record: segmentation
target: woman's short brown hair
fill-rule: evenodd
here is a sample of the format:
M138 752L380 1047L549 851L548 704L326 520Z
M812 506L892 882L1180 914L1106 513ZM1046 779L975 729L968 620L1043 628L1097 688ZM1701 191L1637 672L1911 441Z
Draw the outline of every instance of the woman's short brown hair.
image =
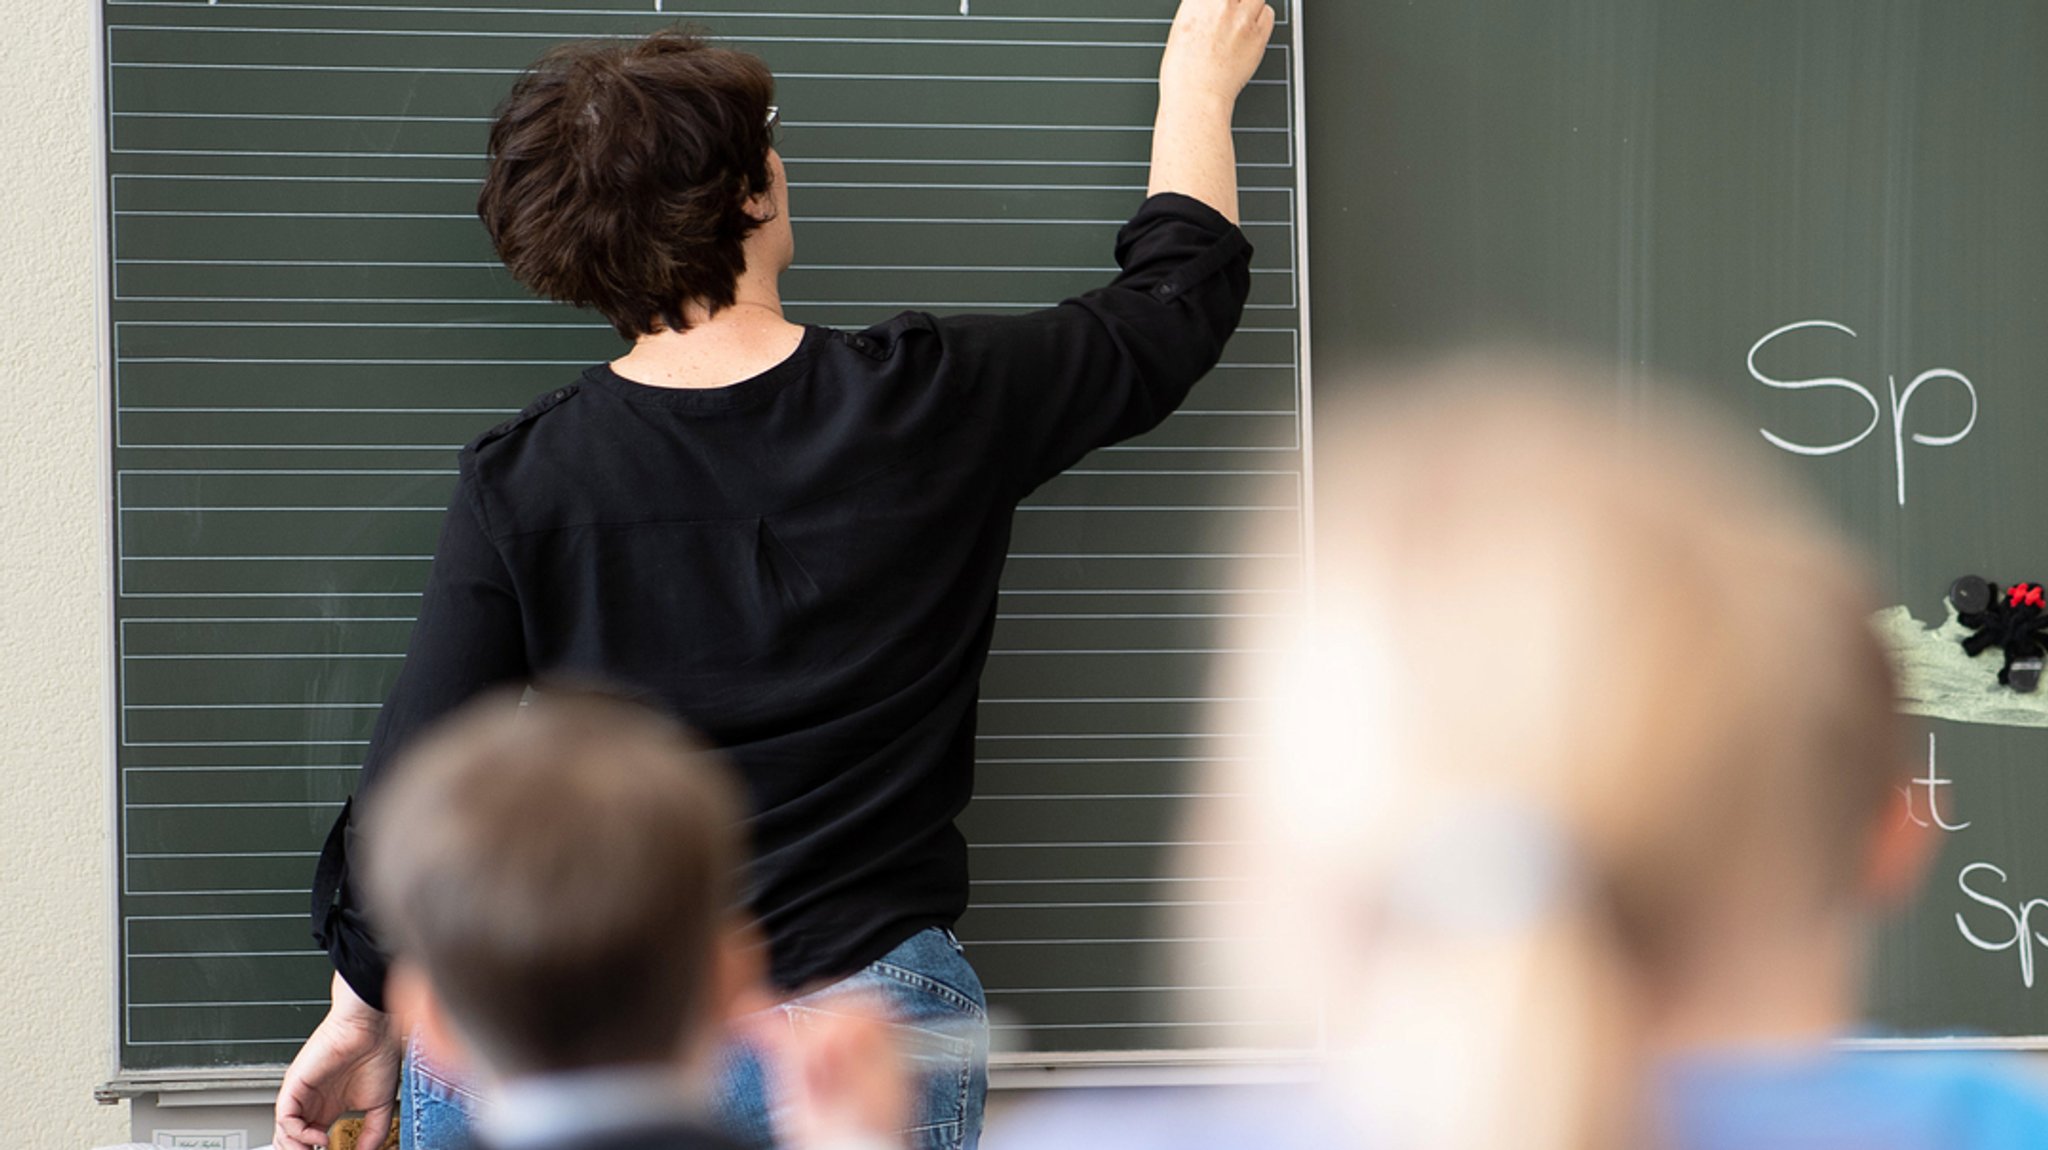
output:
M737 279L745 268L744 240L762 223L746 207L771 187L773 76L761 60L745 53L712 46L693 33L671 29L636 42L589 41L566 44L549 51L516 81L489 134L489 167L477 210L501 258L514 277L542 296L601 312L627 340L663 329L686 331L685 306L695 301L715 311L734 302Z

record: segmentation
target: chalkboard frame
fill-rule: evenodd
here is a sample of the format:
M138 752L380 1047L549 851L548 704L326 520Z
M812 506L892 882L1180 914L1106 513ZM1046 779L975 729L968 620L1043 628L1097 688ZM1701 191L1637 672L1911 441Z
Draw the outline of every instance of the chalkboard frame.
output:
M105 1057L114 1077L94 1094L101 1103L112 1101L109 1092L122 1081L122 1010L125 982L119 960L122 923L122 882L125 860L120 834L122 787L119 759L120 717L118 618L119 521L114 466L116 410L112 301L115 285L113 230L110 37L104 5L94 4L91 26L91 56L97 80L91 92L95 170L89 201L93 219L95 358L98 410L97 499L106 559L100 570L105 637L100 732L106 804L103 818L110 861L104 880L104 946L117 960L110 964L108 1049Z
M111 32L104 3L94 3L91 30L96 77L91 104L94 119L95 177L89 206L94 214L96 362L99 406L98 497L107 561L101 572L107 633L101 725L108 847L112 857L106 880L105 943L111 953L120 955L124 854L121 835L122 780L119 765L121 709L118 596L121 538L114 474L117 420L115 328L111 306L115 284L110 114L112 107ZM999 1053L990 1057L990 1087L1001 1090L1066 1087L1240 1085L1306 1081L1314 1075L1313 1050L1212 1047L1187 1050ZM1291 32L1284 43L1292 86L1290 149L1295 170L1293 218L1298 334L1302 507L1301 529L1305 571L1312 571L1314 498L1313 360L1304 0L1270 0ZM281 1083L286 1068L280 1064L131 1070L122 1064L126 985L119 961L110 972L111 1024L107 1033L109 1077L93 1094L102 1103L159 1094L184 1095L195 1105L265 1102Z

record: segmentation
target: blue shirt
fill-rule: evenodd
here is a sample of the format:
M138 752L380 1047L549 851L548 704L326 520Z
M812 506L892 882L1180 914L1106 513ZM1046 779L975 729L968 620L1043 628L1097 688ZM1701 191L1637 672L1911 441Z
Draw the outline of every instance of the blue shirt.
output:
M2012 1150L2048 1147L2048 1093L2010 1060L1968 1053L1905 1053L1872 1051L1694 1056L1672 1064L1666 1080L1665 1116L1673 1150Z
M1804 1051L1776 1053L1741 1052L1681 1058L1667 1069L1659 1114L1664 1138L1653 1144L1661 1150L2048 1150L2048 1091L2011 1060L1980 1054ZM999 1128L1003 1150L1060 1150L1080 1146L1113 1146L1125 1150L1324 1150L1375 1144L1343 1129L1309 1087L1082 1092L1083 1097L1029 1107Z

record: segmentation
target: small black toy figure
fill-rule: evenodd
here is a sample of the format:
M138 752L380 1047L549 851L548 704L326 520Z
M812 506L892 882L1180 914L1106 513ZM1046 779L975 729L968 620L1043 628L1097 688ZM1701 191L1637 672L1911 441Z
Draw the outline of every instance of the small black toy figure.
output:
M1973 574L1957 579L1948 593L1960 622L1974 632L1961 641L1965 652L1973 657L1996 646L2004 651L2004 663L1998 675L1998 682L2022 693L2033 693L2039 687L2048 653L2048 593L2040 584L2020 583L2004 589Z

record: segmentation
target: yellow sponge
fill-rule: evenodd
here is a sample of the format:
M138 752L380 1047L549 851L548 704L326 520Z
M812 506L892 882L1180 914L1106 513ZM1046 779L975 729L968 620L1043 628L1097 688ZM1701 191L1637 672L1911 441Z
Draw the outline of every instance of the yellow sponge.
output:
M329 1131L329 1150L396 1150L399 1144L399 1133L397 1121L393 1121L385 1139L379 1147L369 1147L361 1144L363 1120L355 1118L339 1120Z

